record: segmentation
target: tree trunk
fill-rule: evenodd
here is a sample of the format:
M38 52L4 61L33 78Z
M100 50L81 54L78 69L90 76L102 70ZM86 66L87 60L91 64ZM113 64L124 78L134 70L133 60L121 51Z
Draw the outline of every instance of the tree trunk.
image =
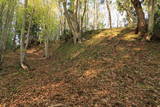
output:
M28 68L24 63L25 57L25 53L24 40L25 31L26 21L26 12L28 5L28 0L25 0L24 7L25 10L24 11L23 19L21 32L20 39L20 64L23 69L27 70Z
M148 7L149 17L148 30L148 34L146 38L146 39L150 41L151 37L153 36L154 30L154 21L155 11L156 7L155 9L156 0L150 0L149 3Z
M74 11L74 13L70 11L68 11L66 6L66 2L63 2L64 14L67 20L68 24L69 27L73 35L73 40L75 45L77 42L80 42L80 39L81 35L79 23L77 19L78 19L77 16L77 11ZM77 10L77 7L76 8Z
M146 26L145 17L141 4L142 3L138 0L131 0L132 3L135 9L137 16L137 20L138 20L136 34L138 34L139 32L140 36L144 37L144 35L146 31Z
M112 20L111 13L110 9L109 2L110 1L106 0L106 4L108 12L109 20L110 29L112 29Z
M60 13L60 17L59 15L60 19L59 31L59 35L62 36L64 33L64 29L63 29L65 25L64 24L63 12L60 1L58 3L58 8Z
M88 5L90 3L87 3L86 8L86 13L85 17L84 21L85 19L84 24L84 30L86 31L88 27L89 19L89 12L88 14L89 10Z
M99 5L97 0L94 0L94 23L93 21L94 26L94 30L97 30L98 28L98 20L99 22L98 18L98 13L99 15L98 11L99 7L98 5Z
M0 5L0 26L1 24L0 28L0 32L2 32L3 21L4 11L7 4L5 4L7 3L3 1Z
M81 31L81 35L83 32L83 25L85 16L87 9L87 0L85 0L84 3L84 9L81 19L81 30L80 28Z
M30 17L29 24L26 37L25 48L25 53L26 55L26 51L28 47L29 43L30 32L32 24L32 19L34 12L34 11L33 9Z
M14 32L13 43L13 51L17 50L16 49L16 32Z
M117 12L116 14L117 20L116 25L117 23L117 28L119 28L119 17L118 19L119 16Z
M48 47L49 43L48 34L45 38L45 58L48 58L49 56L48 51Z

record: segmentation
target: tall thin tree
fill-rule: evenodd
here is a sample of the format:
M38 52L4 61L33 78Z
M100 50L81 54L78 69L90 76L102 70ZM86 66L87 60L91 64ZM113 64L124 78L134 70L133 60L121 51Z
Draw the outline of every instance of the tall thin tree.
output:
M24 5L24 10L23 19L21 32L20 39L20 64L23 69L27 70L29 68L24 64L25 58L25 53L24 40L25 32L26 22L27 14L28 0L25 0Z
M146 39L150 41L151 37L153 36L154 30L154 24L155 26L154 19L156 7L156 2L158 1L154 0L149 0L148 7L148 11L149 13L148 12L149 16L148 31L148 34Z
M106 4L108 12L109 22L110 29L112 29L112 19L110 7L111 1L107 0L106 0Z

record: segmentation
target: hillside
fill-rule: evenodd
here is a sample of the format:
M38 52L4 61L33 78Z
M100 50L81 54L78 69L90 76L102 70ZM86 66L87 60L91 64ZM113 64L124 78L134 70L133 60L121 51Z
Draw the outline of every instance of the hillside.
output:
M54 45L51 49L50 48L52 57L48 59L43 59L43 52L42 48L33 48L27 51L27 64L31 67L31 71L26 71L22 70L19 66L19 52L7 52L6 57L6 62L2 65L3 69L0 70L0 107L62 107L156 107L160 106L160 42L144 42L137 39L137 36L131 28L118 28L120 29L106 30L101 30L89 32L85 34L84 39L81 44L74 45L70 42L62 44L56 48Z

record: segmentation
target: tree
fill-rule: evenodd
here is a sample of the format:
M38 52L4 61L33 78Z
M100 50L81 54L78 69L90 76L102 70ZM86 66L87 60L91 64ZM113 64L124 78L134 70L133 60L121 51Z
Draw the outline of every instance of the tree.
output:
M25 55L26 51L24 45L24 41L25 31L26 23L27 15L26 17L27 13L28 1L29 0L25 0L24 5L24 10L23 19L21 32L20 39L20 64L23 69L27 70L28 68L24 63L25 59Z
M81 33L82 35L83 31L83 28L85 15L87 10L87 0L82 1L84 2L84 8L81 19L81 27L80 25L81 29L80 27Z
M55 13L58 9L57 10L58 6L58 3L56 1L48 0L43 0L42 7L41 7L43 10L41 18L42 22L41 23L41 29L42 29L41 31L43 38L42 38L44 42L44 52L45 58L49 58L49 42L54 39L55 41L56 37L56 31L59 31L56 29L60 28L57 26L61 24L58 23L56 22L61 20L59 19L60 20L56 20L57 18Z
M106 4L108 12L109 20L110 29L112 29L112 20L110 8L110 1L108 0L106 0Z
M0 25L1 23L0 30L0 63L4 62L3 61L3 56L5 49L6 51L7 42L9 38L10 34L11 36L12 28L13 23L12 25L12 23L14 15L15 8L17 4L17 0L11 0L5 1L7 0L1 0L0 3L0 14L1 12L0 19Z
M98 29L99 19L99 1L97 0L93 0L94 4L94 17L93 24L94 24L93 27L94 25L94 30L97 30Z
M150 0L148 4L148 11L149 13L148 12L149 16L148 31L148 34L146 39L150 41L150 40L154 33L155 19L154 21L156 9L156 2L158 1L154 0Z
M141 4L142 3L138 0L131 0L132 3L135 9L137 17L138 23L137 21L137 26L136 33L139 33L140 35L140 36L144 37L144 35L146 31L146 24L145 17Z
M119 12L123 14L124 13L126 13L126 18L128 22L128 26L133 26L136 22L137 24L137 19L136 15L135 10L130 0L118 0L116 1L117 5L117 8Z
M80 25L78 19L78 15L77 11L78 13L79 0L75 0L71 1L71 4L69 10L67 8L67 1L65 1L67 0L63 1L64 14L67 20L68 24L69 27L73 35L73 40L75 45L76 43L81 41L80 37L81 39L81 36Z

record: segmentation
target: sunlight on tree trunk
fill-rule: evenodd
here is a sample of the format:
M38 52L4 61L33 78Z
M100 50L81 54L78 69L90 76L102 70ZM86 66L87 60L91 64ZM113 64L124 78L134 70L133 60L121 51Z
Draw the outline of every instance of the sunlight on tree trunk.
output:
M110 4L108 0L106 0L106 4L108 12L109 20L109 24L111 30L112 28L112 16L111 15Z

